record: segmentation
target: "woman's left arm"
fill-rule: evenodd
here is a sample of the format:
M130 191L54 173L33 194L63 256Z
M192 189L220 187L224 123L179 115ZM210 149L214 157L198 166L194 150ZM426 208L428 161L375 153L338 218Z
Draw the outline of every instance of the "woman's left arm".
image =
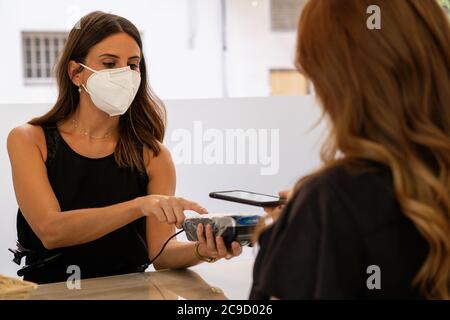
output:
M149 183L147 189L148 194L152 194L172 196L175 194L176 184L176 177L175 168L169 150L161 144L161 152L155 157L149 149L144 148L144 158L149 178ZM186 268L202 262L195 254L195 242L180 242L173 238L167 245L163 252L154 263L155 269L177 269ZM163 245L176 231L175 226L159 222L154 215L147 216L147 240L150 260L154 258L161 249ZM201 256L217 258L228 258L241 254L241 249L238 243L233 243L233 253L228 253L222 239L218 237L215 242L209 229L206 233L208 239L202 239L198 251Z

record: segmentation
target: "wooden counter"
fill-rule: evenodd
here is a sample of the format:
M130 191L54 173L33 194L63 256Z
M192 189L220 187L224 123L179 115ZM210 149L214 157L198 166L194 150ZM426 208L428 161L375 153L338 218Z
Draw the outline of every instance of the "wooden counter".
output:
M100 278L81 280L81 289L68 289L65 282L41 285L29 295L29 299L36 300L52 299L57 300L77 299L82 300L98 299L105 300L124 300L128 299L139 300L155 299L162 300L193 299L197 300L236 299L240 300L248 298L252 280L253 259L247 258L239 258L234 261L222 261L212 264L204 263L186 270L165 270L131 274Z

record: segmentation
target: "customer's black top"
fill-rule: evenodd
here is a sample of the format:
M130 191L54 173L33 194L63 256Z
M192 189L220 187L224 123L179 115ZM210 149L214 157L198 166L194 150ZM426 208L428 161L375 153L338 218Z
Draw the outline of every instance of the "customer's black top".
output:
M403 215L394 196L391 173L387 167L371 162L367 162L373 170L367 171L342 166L331 169L306 183L289 203L277 222L264 232L260 238L260 248L254 268L254 282L250 298L255 299L266 299L272 297L283 299L360 299L421 298L419 291L412 287L413 280L424 261L428 251L428 245L413 223ZM372 288L377 284L375 276L378 272L367 268L373 264L380 268L380 281L381 289L368 290L367 281Z
M146 174L127 168L119 168L114 159L114 154L101 158L94 159L86 157L75 152L64 140L55 125L43 127L45 135L47 150L46 164L49 181L58 201L62 211L87 208L103 207L130 200L147 193L148 178ZM24 279L40 283L65 281L74 270L67 270L68 266L75 265L80 268L82 278L86 278L104 276L142 271L148 265L148 253L146 243L145 219L141 218L99 239L85 244L51 250L45 249L42 243L30 227L19 208L17 219L18 240L22 246L35 252L32 256L27 257L26 264L31 264L41 259L60 253L62 254L51 262L35 270L25 274Z

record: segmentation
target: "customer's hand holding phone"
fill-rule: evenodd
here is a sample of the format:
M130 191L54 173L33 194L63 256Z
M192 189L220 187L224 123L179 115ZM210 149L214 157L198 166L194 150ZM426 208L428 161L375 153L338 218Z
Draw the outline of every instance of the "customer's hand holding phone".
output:
M286 189L279 192L279 197L286 200L284 203L276 207L265 207L264 209L267 214L269 214L274 221L278 219L279 216L283 210L287 202L289 201L293 194L293 190L292 188L290 189Z

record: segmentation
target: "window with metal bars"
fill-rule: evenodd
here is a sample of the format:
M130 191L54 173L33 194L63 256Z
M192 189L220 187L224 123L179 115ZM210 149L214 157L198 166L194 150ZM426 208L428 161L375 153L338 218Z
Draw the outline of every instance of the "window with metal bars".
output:
M22 32L22 41L24 64L24 78L25 84L48 84L52 83L52 73L53 67L67 39L68 33L66 32Z

